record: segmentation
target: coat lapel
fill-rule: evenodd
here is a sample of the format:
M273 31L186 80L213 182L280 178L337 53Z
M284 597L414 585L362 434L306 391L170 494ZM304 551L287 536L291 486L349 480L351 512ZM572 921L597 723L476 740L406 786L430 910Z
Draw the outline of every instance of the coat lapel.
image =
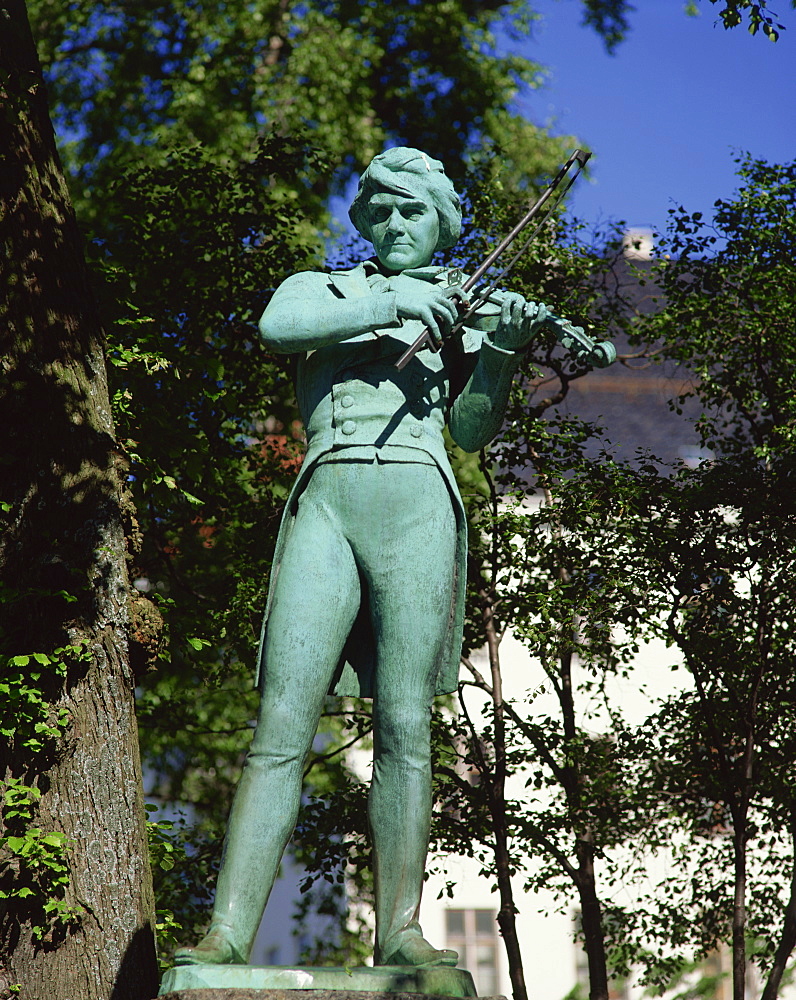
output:
M371 294L364 266L361 264L351 270L331 272L329 278L331 282L344 298L350 298L363 297Z

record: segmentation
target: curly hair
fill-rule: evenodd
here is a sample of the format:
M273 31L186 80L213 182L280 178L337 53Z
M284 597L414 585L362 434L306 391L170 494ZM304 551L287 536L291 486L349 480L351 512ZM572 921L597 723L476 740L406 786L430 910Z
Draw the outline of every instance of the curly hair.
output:
M440 162L417 149L409 147L394 147L376 155L361 176L357 192L349 210L349 217L359 233L372 243L369 215L369 202L374 193L387 192L421 200L429 204L436 210L439 221L439 235L436 250L446 249L454 245L461 233L461 210L460 199Z

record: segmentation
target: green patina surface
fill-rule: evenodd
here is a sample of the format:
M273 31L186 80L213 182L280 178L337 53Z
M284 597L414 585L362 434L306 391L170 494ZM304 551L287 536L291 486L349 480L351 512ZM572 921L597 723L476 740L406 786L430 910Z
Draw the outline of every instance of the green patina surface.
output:
M344 273L296 273L277 289L259 324L266 349L295 357L296 389L309 444L302 471L287 503L275 555L259 661L260 711L258 724L231 813L210 932L197 947L177 952L177 964L185 968L246 962L299 808L303 766L328 692L373 697L375 748L369 807L376 903L376 965L415 966L419 991L465 996L455 952L435 948L423 938L418 919L431 816L430 713L434 696L456 688L463 627L466 538L464 511L444 448L443 429L467 452L482 449L500 429L510 385L523 351L544 319L546 308L509 293L455 335L446 338L459 315L460 286L445 267L430 266L433 253L454 245L462 228L459 199L440 163L418 150L398 147L377 156L363 175L351 212L353 222L376 250L376 257ZM399 372L394 362L427 326L441 350L422 350ZM262 976L235 965L235 976ZM361 969L368 983L380 974Z

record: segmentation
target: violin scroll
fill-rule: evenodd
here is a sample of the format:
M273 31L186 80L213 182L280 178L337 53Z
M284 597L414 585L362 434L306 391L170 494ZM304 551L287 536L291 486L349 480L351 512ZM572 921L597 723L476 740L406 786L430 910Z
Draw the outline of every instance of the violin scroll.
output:
M578 359L596 368L606 368L616 360L616 351L614 345L609 341L595 341L585 334L582 328L575 326L569 321L549 312L544 322L552 327L561 346L575 355Z

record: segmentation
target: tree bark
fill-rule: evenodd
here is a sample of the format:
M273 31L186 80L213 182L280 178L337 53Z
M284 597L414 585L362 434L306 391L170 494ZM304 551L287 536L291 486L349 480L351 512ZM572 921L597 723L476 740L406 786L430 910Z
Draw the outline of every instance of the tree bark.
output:
M770 973L760 1000L776 1000L787 965L789 959L796 945L796 803L791 807L789 821L793 859L789 899L786 905L783 926Z
M744 1000L746 989L746 895L747 867L746 863L747 837L747 816L744 808L742 820L736 820L734 831L734 893L732 927L733 1000Z
M491 601L485 601L483 616L488 648L492 683L492 696L494 716L494 771L489 780L489 807L493 823L495 864L501 906L497 918L507 955L512 989L513 1000L528 1000L523 964L516 923L516 908L511 880L511 868L508 837L508 820L506 812L505 787L507 768L506 757L507 753L501 670L499 654L499 642L496 630Z
M597 893L594 866L594 843L591 829L583 820L580 788L581 776L579 768L567 750L568 759L562 774L562 781L572 824L576 834L575 850L577 867L574 879L579 895L583 936L589 971L589 1000L608 1000L609 990L605 941L600 902ZM559 660L558 695L562 716L564 736L568 747L573 747L577 732L572 676L572 651L564 650Z
M584 944L588 962L590 989L589 994L590 1000L608 1000L609 994L607 966L601 908L597 894L594 870L594 846L589 837L579 836L576 845L576 852L578 860L578 876L577 885L581 907L581 916Z
M105 368L103 332L92 300L77 227L56 151L43 82L23 0L1 0L0 9L0 287L2 382L0 386L0 422L5 440L0 468L0 529L1 642L4 657L43 653L57 660L55 650L68 644L83 647L85 655L62 659L64 672L38 670L30 662L30 685L38 685L53 720L63 708L69 716L63 733L33 748L18 739L2 749L0 776L6 784L12 777L40 790L36 827L66 834L69 883L62 900L75 914L68 923L52 921L38 940L42 899L9 899L0 913L0 996L17 983L21 1000L150 1000L157 991L151 879L148 861L130 656L130 600L126 566L122 480L117 463Z

